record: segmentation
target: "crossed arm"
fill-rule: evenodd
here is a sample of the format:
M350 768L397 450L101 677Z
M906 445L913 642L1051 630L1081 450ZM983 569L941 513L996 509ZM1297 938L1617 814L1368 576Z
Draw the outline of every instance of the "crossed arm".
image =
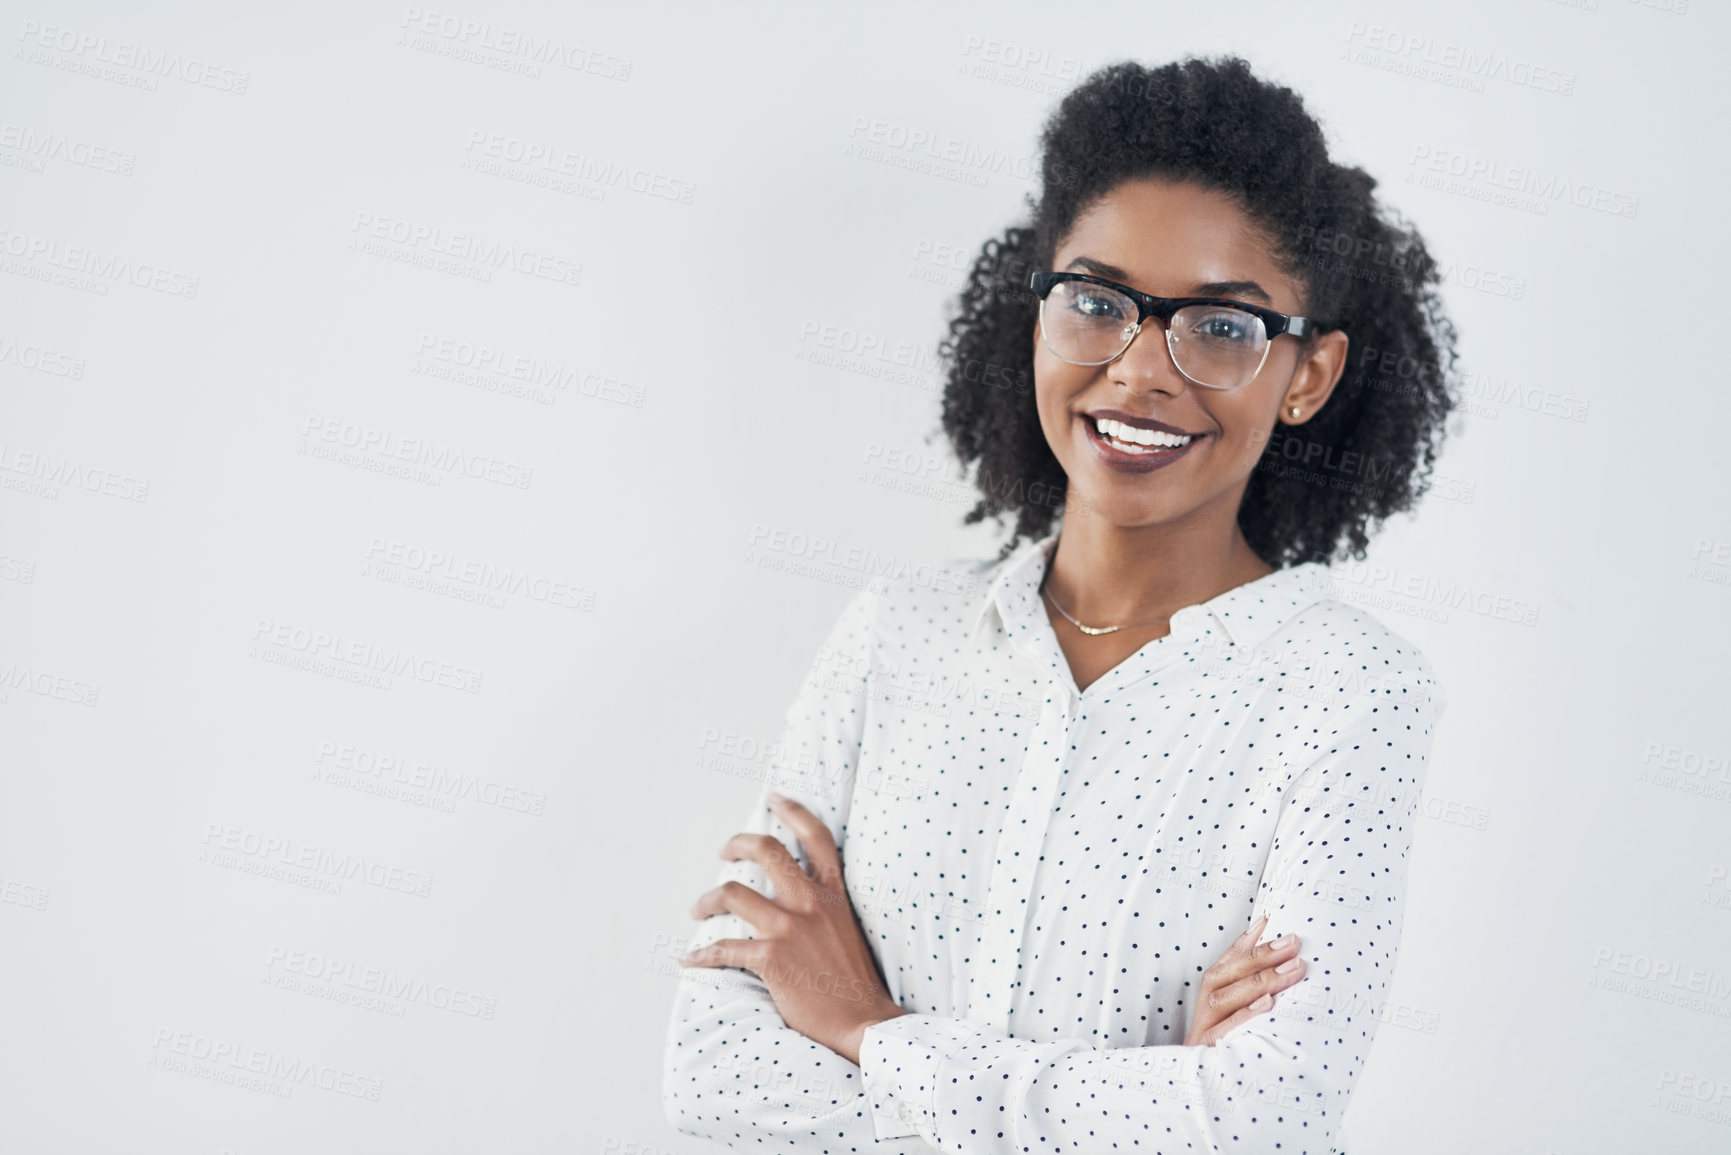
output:
M723 885L705 896L693 913L706 918L695 937L669 1029L664 1099L669 1119L682 1131L739 1147L789 1151L1013 1152L1134 1148L1151 1152L1327 1152L1371 1043L1396 956L1412 823L1434 709L1360 709L1297 779L1281 815L1257 902L1271 930L1302 937L1305 978L1268 1013L1245 1008L1217 1030L1215 1044L1097 1049L1083 1040L1028 1043L966 1019L907 1013L887 1000L840 886L839 842L851 783L808 799L812 809L768 806L768 787L743 834L730 841ZM850 769L857 765L860 697L808 683L789 712L789 742ZM846 644L855 599L830 639Z

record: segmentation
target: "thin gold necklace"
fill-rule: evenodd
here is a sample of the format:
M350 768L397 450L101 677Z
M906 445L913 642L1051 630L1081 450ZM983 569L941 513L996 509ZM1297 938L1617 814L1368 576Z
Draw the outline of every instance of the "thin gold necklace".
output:
M1106 627L1091 627L1083 624L1062 608L1045 588L1051 572L1050 564L1042 578L1041 592L1057 611L1086 635L1104 635L1128 628L1137 628L1168 624L1169 618L1158 621L1141 623L1130 623Z

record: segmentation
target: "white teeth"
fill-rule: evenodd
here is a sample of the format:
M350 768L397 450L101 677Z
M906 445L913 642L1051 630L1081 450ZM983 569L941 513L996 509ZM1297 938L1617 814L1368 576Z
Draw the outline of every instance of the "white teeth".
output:
M1189 435L1181 435L1135 427L1108 418L1096 418L1096 424L1101 435L1115 442L1124 443L1131 447L1151 447L1174 448L1188 444L1194 438ZM1138 450L1131 448L1132 453Z

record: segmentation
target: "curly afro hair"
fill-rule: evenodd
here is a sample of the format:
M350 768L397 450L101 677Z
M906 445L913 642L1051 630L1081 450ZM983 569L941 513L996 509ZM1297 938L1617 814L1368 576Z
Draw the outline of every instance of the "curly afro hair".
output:
M1275 430L1249 479L1237 518L1249 546L1273 567L1364 556L1369 526L1408 508L1424 493L1453 402L1454 329L1440 307L1438 269L1417 233L1405 221L1391 218L1371 195L1377 182L1363 170L1331 162L1322 130L1293 90L1258 79L1243 59L1187 59L1151 69L1129 61L1101 68L1066 95L1042 131L1041 197L1028 199L1031 220L987 241L974 261L938 350L946 371L941 426L964 467L979 463L973 482L983 495L963 524L1015 514L1015 529L999 556L1008 556L1023 537L1044 537L1063 506L1068 480L1045 439L1034 400L1032 337L1039 303L1027 286L1029 271L1046 267L1081 211L1126 179L1153 177L1191 182L1226 193L1267 232L1278 264L1304 289L1306 314L1349 335L1348 363L1331 397L1296 436Z

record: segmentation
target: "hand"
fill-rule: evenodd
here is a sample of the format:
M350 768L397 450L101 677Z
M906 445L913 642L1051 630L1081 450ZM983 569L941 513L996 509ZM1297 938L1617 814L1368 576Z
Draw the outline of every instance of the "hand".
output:
M769 834L738 833L722 848L721 857L728 860L749 859L763 867L776 895L773 900L742 883L732 880L705 893L692 909L692 917L700 919L723 913L737 914L758 932L754 939L723 939L678 958L682 966L742 967L761 977L786 1025L856 1063L865 1028L906 1012L892 1001L881 983L873 956L854 915L844 884L839 853L828 827L800 803L771 794L771 811L793 830L813 866L809 876L780 840Z
M1273 1008L1275 995L1300 981L1306 973L1306 960L1297 957L1299 938L1288 934L1260 946L1255 942L1267 922L1266 914L1255 921L1203 974L1196 1012L1184 1045L1213 1045L1236 1025ZM1298 964L1283 974L1276 968L1294 960Z

